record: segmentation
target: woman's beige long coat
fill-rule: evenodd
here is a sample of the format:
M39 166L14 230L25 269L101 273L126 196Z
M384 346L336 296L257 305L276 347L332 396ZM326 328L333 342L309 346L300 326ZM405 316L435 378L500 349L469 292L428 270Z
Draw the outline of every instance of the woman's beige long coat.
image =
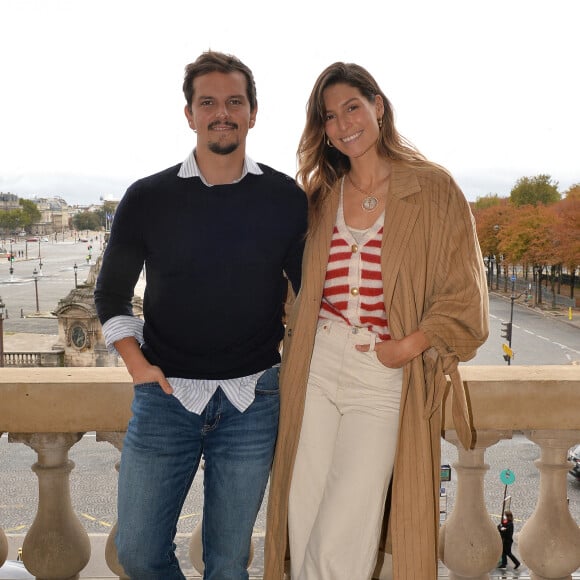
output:
M451 377L455 426L464 446L469 448L472 436L464 389L457 370L457 363L473 357L488 336L488 299L482 258L475 231L474 220L464 196L448 173L436 166L422 163L412 166L395 161L386 206L381 260L385 303L391 335L398 340L420 327L429 339L432 348L405 366L400 408L399 435L390 498L386 507L382 547L393 554L394 580L437 580L437 539L439 523L441 404L447 385L446 373ZM308 239L303 264L302 286L289 318L285 335L280 380L281 404L279 432L270 486L265 547L264 580L283 580L287 547L287 522L289 489L303 412L306 388L331 239L339 200L338 187L326 200L319 225Z

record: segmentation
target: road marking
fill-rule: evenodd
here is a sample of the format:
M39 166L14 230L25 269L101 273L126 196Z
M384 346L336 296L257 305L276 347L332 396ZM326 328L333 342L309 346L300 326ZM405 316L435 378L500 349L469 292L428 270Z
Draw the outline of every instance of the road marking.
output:
M8 532L15 532L20 531L27 528L29 526L25 525L21 525L13 528L8 528L3 531Z
M574 349L566 345L552 340L527 329L514 324L513 323L513 328L517 328L527 334L542 340L549 342L562 349L570 352L576 354L580 354L580 351ZM570 358L567 354L568 359L570 360ZM502 321L504 320L498 317ZM490 314L490 318L492 317Z
M96 518L88 514L81 512L80 515L86 519L90 521L92 521L101 525L105 527L110 528L114 525L110 523L105 521L99 520Z
M199 516L201 515L201 511L197 513L185 514L180 516L179 519L180 520L190 519L190 518Z

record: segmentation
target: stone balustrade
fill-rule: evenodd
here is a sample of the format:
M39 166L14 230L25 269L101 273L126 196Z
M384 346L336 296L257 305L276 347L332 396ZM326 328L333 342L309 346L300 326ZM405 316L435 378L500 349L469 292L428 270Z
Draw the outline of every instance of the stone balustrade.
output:
M20 368L29 367L60 367L64 366L64 349L54 349L50 351L34 352L18 352L16 351L3 353L3 367L16 367Z
M510 438L513 431L521 431L540 448L540 458L536 461L540 485L535 511L519 532L519 551L533 578L539 580L565 580L580 566L580 529L569 512L566 495L567 449L580 440L580 366L519 367L515 366L464 366L461 374L467 387L476 438L474 448L466 452L458 443L452 424L450 395L444 402L444 438L458 447L458 460L453 466L457 474L457 489L453 511L441 527L439 557L449 571L449 579L485 580L495 567L501 552L501 544L495 524L486 510L484 498L485 451L502 439ZM0 433L9 433L9 442L26 444L37 453L37 462L31 467L38 478L38 504L36 517L24 540L23 557L26 566L35 577L65 580L78 579L90 556L90 538L71 507L69 475L73 466L68 457L69 450L87 432L96 432L98 439L108 441L120 450L125 429L129 418L132 389L130 378L124 368L66 368L4 368L0 374ZM106 551L106 561L111 571L122 578L123 572L116 559L112 538L115 532L113 527ZM0 566L7 557L7 540L0 523ZM385 556L385 564L375 575L382 580L390 578L389 559Z

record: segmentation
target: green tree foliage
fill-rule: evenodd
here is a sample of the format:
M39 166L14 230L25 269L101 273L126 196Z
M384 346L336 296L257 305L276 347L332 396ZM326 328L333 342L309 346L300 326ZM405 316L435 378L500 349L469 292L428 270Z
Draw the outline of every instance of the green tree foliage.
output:
M101 226L106 229L110 227L111 219L107 220L107 216L113 216L115 212L118 202L104 201L103 206L94 212L98 214Z
M20 209L4 210L0 212L0 229L6 233L15 233L23 229L30 233L32 224L37 223L41 220L41 214L36 205L33 201L24 199L19 199Z
M101 226L101 220L98 212L94 212L85 211L75 215L72 219L73 225L77 231L84 230L99 230Z
M543 174L533 177L522 177L516 183L510 194L510 201L514 206L519 207L526 205L530 205L535 206L539 204L550 205L559 201L561 197L558 191L558 181L552 181L551 176Z
M573 198L579 200L580 200L580 184L574 184L564 193L565 199L569 199Z
M496 194L491 194L481 197L477 197L473 208L477 211L487 209L487 208L499 205L503 203L505 198L501 198Z
M14 233L22 229L23 223L23 214L22 210L18 209L0 211L0 229L4 232L9 234Z
M23 216L23 226L26 230L32 224L40 222L41 218L41 213L38 209L37 205L33 201L25 199L20 199L19 202Z

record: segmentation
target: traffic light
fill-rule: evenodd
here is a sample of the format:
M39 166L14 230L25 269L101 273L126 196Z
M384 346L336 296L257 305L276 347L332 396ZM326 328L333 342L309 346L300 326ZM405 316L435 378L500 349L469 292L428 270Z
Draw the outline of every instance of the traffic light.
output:
M507 343L511 343L512 333L512 323L510 322L502 322L501 325L502 326L501 331L501 336L506 339Z

